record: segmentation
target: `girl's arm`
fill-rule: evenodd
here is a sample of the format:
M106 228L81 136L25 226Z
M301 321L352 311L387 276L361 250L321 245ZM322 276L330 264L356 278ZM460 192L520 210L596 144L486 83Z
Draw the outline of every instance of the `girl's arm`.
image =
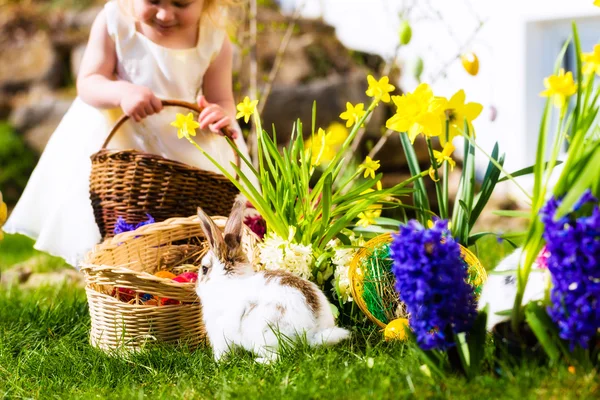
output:
M205 108L199 116L200 127L203 128L209 127L211 130L216 131L230 124L235 120L236 109L233 96L232 87L232 44L226 35L221 50L217 56L210 65L205 73L203 80L203 92L204 96L199 99L199 104Z
M92 106L99 108L110 108L121 107L126 114L133 117L137 121L161 110L162 104L150 89L124 81L116 80L115 72L117 60L115 45L108 33L106 17L103 9L96 18L92 26L87 46L81 63L77 81L78 94L82 100Z

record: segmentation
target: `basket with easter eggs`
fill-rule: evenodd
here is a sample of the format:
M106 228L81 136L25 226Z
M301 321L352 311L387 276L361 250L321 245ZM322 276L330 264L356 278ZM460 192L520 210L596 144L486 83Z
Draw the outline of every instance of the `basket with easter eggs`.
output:
M389 232L377 236L366 243L356 254L352 260L349 270L349 276L353 298L360 309L371 321L383 329L385 338L390 339L404 340L408 338L407 332L410 316L396 289L396 279L392 271L393 260L390 255L390 245L392 241L392 236ZM486 271L473 253L463 246L460 246L460 254L468 271L468 283L474 287L474 292L478 294L487 277Z
M202 310L195 289L202 257L206 254L208 248L197 216L185 218L175 218L142 226L132 231L120 233L98 245L87 254L81 268L86 280L86 290L91 320L90 341L92 345L105 351L132 351L148 345L167 343L179 344L194 348L204 343L205 331L202 320ZM254 250L259 239L249 228L243 227L242 246L250 262L254 262ZM224 229L227 217L212 217L218 227Z

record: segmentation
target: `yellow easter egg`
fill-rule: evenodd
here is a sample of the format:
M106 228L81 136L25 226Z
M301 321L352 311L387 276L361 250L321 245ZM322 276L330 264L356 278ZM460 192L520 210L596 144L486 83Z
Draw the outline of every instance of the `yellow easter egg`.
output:
M404 318L399 318L401 319L396 319L387 324L384 331L384 337L386 341L393 340L406 341L408 338L409 323L408 319Z
M471 52L461 55L461 61L464 68L470 75L475 76L478 74L479 68L479 62L478 58L476 54L472 52Z

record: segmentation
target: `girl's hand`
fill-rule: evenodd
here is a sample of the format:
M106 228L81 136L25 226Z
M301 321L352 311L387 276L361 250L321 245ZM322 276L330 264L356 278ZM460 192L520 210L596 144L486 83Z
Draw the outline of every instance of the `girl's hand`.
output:
M198 98L198 105L203 109L198 118L200 124L200 128L203 129L209 128L213 132L223 135L221 129L231 125L231 118L227 113L223 107L215 103L209 103L203 95ZM233 131L234 134L232 139L236 139L235 131Z
M162 102L154 94L151 90L143 86L135 85L131 84L124 92L120 101L120 105L124 113L138 122L150 115L160 112L162 108Z

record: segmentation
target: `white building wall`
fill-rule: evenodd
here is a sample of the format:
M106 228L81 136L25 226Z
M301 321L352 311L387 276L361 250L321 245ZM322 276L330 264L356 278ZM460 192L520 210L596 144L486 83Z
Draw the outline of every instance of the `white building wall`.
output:
M565 39L569 37L571 30L571 21L577 21L584 52L592 51L593 44L600 43L600 8L593 6L593 0L428 0L306 0L304 16L323 16L326 21L335 27L340 40L350 48L377 53L385 57L391 57L397 44L398 12L410 4L416 4L410 16L413 21L413 39L409 45L401 49L400 56L405 68L401 81L402 90L412 91L418 84L412 76L412 64L417 56L423 57L425 68L422 78L424 82L431 83L435 94L449 97L461 87L467 94L467 101L475 101L484 104L484 111L475 124L478 142L489 152L497 140L507 154L505 166L510 172L529 165L534 161L538 129L544 102L538 93L543 90L543 78L552 73L554 62ZM459 60L451 60L461 50L476 52L480 61L480 73L474 77L465 73ZM470 45L462 48L477 28L479 18L486 21ZM445 78L436 79L438 71L450 61ZM282 0L289 10L304 0ZM449 27L432 18L433 10L437 11ZM491 105L497 109L497 118L493 122L489 119ZM483 156L478 156L482 168L487 162Z

